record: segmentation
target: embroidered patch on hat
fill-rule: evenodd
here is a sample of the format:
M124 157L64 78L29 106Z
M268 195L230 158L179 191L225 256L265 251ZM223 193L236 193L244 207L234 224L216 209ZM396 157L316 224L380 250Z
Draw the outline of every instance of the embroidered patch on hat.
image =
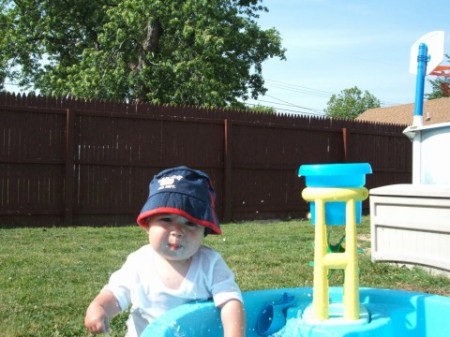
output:
M175 183L180 180L183 179L183 176L179 175L174 175L170 176L167 176L162 178L158 180L159 186L158 190L160 190L168 188L176 188Z

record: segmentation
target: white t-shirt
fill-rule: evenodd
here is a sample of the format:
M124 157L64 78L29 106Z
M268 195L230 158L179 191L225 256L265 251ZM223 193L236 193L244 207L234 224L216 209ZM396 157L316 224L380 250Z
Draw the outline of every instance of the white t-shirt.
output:
M116 298L122 310L126 310L131 304L130 316L127 322L128 331L126 337L138 337L150 322L169 310L186 303L194 301L213 299L215 305L219 306L232 299L239 299L242 303L242 296L239 288L235 281L233 272L229 268L221 256L214 250L203 245L194 256L184 281L178 289L167 288L152 267L156 253L150 245L146 245L130 254L122 267L111 275L109 283L103 288L112 292Z

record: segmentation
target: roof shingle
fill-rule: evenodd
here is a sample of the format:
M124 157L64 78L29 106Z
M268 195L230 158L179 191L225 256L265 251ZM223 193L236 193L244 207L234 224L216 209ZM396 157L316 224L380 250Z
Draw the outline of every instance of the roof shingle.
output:
M356 120L390 124L413 125L414 105L412 102L411 104L407 104L382 108L378 108L368 109L357 117ZM435 124L436 123L450 122L450 96L441 98L424 101L423 112L423 125Z

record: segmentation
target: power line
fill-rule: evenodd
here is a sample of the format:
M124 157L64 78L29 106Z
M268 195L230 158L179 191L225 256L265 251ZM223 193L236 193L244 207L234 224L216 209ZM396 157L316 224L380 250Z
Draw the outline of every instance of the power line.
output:
M282 105L287 105L296 108L308 110L312 112L321 112L321 110L311 108L297 105L297 104L292 103L278 98L270 95L264 95L266 96L273 99L277 100L285 104L280 104Z
M306 95L310 95L322 97L328 97L332 95L333 93L322 90L312 88L281 81L279 80L267 79L269 80L266 81L276 83L270 86L283 89L294 92L308 94Z
M322 90L295 84L278 80L271 79L267 79L268 84L267 87L272 88L283 89L281 90L288 91L298 93L311 96L322 97L329 97L338 93L333 93L328 91ZM400 103L386 100L380 100L380 105L385 107L388 106L393 106L402 104L404 103ZM322 111L318 109L314 109L312 110ZM268 94L264 96L269 96ZM269 83L272 82L272 84ZM311 108L306 108L309 109Z

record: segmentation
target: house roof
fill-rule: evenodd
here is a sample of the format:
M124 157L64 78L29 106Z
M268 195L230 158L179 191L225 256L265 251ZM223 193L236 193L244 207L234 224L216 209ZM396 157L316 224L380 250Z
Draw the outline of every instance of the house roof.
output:
M382 108L378 108L368 109L357 117L356 120L390 124L413 125L414 105L412 102L411 104L407 104ZM435 124L436 123L450 122L450 96L441 98L424 101L423 112L423 125Z

